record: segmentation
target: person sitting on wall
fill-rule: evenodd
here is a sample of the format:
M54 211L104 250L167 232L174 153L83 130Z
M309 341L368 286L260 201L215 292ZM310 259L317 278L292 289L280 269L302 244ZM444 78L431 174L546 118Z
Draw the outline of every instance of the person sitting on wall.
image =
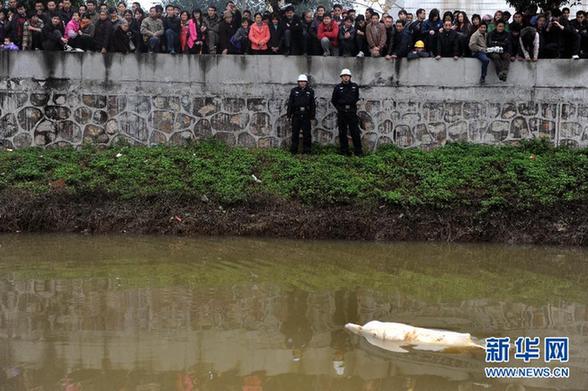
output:
M161 46L161 40L164 33L164 28L162 20L157 16L157 12L155 7L151 7L149 10L149 16L142 21L140 30L143 37L143 40L147 48L148 52L153 53L159 53Z
M23 50L38 50L42 49L42 30L44 26L43 22L37 14L33 14L29 20L24 24L22 47Z
M65 28L65 36L68 40L67 44L76 51L83 51L92 49L92 38L80 34L82 20L80 18L79 12L75 11L72 15L70 20L67 24ZM89 21L88 19L85 20Z
M487 71L488 66L490 61L486 53L487 47L486 34L487 26L486 22L481 22L479 27L472 35L469 42L469 47L472 53L472 56L477 59L482 63L481 70L480 84L484 84L486 79Z
M168 53L173 54L177 53L179 50L180 21L180 18L176 15L176 11L174 5L166 5L166 16L162 19L163 24L166 46Z
M510 39L510 34L505 31L505 22L503 21L496 22L495 30L487 34L487 44L488 48L487 51L489 56L494 63L497 75L500 80L506 81L510 63L511 44Z
M64 50L67 40L64 36L64 30L62 22L60 17L56 15L51 18L51 23L44 26L43 31L43 37L42 46L44 50L55 51Z
M303 29L302 22L299 16L295 15L294 8L293 6L288 6L284 12L284 16L281 22L284 30L284 51L286 55L298 55L303 53L303 42L302 31Z
M339 27L337 23L333 21L330 15L326 14L323 16L322 23L318 24L317 37L320 42L324 57L325 56L330 56L335 55L338 45L338 41Z
M340 27L339 34L339 56L354 56L356 52L356 31L353 25L353 21L351 17L347 16L344 21Z
M129 24L125 19L115 30L112 36L110 47L110 51L116 53L121 53L125 54L133 52L135 48L132 38L133 36L130 30Z
M576 18L570 21L570 25L576 32L580 38L580 56L583 58L588 58L588 21L586 18L586 13L580 10L576 14Z

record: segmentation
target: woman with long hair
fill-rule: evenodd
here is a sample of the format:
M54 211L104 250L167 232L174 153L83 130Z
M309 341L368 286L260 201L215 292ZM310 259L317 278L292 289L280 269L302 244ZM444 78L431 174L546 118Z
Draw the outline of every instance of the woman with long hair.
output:
M472 26L470 22L466 13L461 11L457 14L455 26L455 30L459 35L459 48L462 56L466 57L470 57L471 53L469 49L469 39L472 33Z
M180 53L188 53L188 47L187 42L188 44L189 30L189 24L190 14L186 11L182 11L180 14L180 31L179 35L180 47Z
M470 36L480 27L481 21L481 16L478 14L473 14L471 20Z
M440 11L435 8L430 11L428 18L423 25L423 30L427 37L426 42L426 51L431 51L436 57L437 53L437 43L439 32L442 28L443 24L440 18Z
M188 53L195 54L202 54L203 48L204 37L205 33L201 29L202 23L202 15L200 9L194 9L190 18L187 25L188 29L187 34L186 45Z

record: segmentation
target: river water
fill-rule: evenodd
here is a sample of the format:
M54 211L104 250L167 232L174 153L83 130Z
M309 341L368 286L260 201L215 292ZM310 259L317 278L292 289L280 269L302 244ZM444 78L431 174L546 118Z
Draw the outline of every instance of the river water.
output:
M383 243L238 239L107 236L13 235L0 237L0 390L137 391L239 390L246 391L295 390L369 390L588 390L588 250L532 246L438 244L434 243ZM342 329L346 322L363 323L375 319L470 333L479 338L494 336L570 336L570 379L491 380L484 377L484 351L446 353L426 351L390 352L373 346ZM532 361L528 366L546 366Z

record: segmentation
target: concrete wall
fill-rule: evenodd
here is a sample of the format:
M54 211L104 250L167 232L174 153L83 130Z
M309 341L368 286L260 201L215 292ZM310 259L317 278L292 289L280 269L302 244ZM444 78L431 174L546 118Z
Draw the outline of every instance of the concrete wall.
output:
M392 142L403 147L433 147L452 141L495 144L516 142L526 138L547 137L555 144L588 147L588 63L584 60L544 60L537 63L513 63L507 83L498 81L491 66L487 86L478 87L480 68L476 59L442 60L425 59L393 63L380 59L262 56L102 55L91 53L22 52L18 53L0 53L0 143L6 148L41 146L79 145L86 142L107 145L123 140L134 144L149 145L167 143L180 144L194 139L214 137L231 144L265 147L282 145L288 142L290 132L285 113L285 101L298 73L309 73L318 97L318 120L313 129L314 140L323 143L337 143L336 114L328 101L341 68L350 67L356 81L362 86L360 112L364 143L368 148Z

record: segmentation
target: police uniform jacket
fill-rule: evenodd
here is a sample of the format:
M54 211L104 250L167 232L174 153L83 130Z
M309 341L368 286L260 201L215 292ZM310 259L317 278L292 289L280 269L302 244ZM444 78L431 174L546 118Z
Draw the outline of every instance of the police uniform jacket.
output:
M294 114L307 114L311 118L315 118L316 109L316 105L314 92L312 88L308 87L303 89L298 86L291 90L288 103L287 111L287 115L290 116Z
M357 103L359 100L359 87L356 83L350 82L346 84L342 83L338 84L334 89L331 102L335 107L338 111L352 112L357 110Z

